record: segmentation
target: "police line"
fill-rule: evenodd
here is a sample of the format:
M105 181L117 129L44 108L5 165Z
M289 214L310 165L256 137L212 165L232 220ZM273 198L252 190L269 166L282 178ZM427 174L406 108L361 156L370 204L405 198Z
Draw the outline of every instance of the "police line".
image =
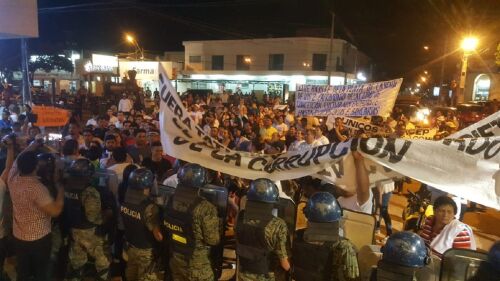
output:
M469 139L458 142L438 142L423 140L409 140L384 138L358 139L324 145L300 152L289 152L273 155L242 152L228 149L206 134L200 127L195 125L164 72L160 71L161 92L160 119L162 141L165 152L171 156L231 175L247 179L266 178L274 180L287 180L323 172L345 158L351 150L358 150L374 162L401 174L408 176L442 190L484 205L500 209L499 195L495 195L493 174L499 170L500 154L500 137ZM354 178L347 169L341 177Z

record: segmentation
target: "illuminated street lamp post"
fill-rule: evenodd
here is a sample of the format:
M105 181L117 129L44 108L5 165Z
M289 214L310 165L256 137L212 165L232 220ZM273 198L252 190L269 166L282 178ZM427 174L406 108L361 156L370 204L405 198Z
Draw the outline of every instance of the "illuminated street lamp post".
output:
M468 64L468 58L475 50L478 44L478 39L474 37L466 37L468 38L464 38L462 42L461 47L463 49L462 64L460 76L459 87L456 98L456 103L463 103L465 98L464 97L464 93L466 77Z
M140 55L140 59L143 60L144 58L144 51L139 45L137 41L132 35L128 34L126 34L125 37L126 41L134 45L135 49L136 59L138 59L138 54Z

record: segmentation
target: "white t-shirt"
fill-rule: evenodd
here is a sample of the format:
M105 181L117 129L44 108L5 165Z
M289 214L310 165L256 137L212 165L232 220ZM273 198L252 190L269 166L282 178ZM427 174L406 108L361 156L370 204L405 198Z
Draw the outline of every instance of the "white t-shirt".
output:
M173 175L167 178L163 181L163 185L171 187L176 188L178 184L178 179L177 174L173 174Z
M320 145L324 145L329 144L329 141L327 137L323 135L321 137L316 139L316 143L317 141Z
M116 173L118 179L118 183L121 183L123 180L123 172L127 166L131 164L126 162L124 163L115 164L109 167L108 170L110 170Z
M368 214L372 214L373 204L373 195L370 189L369 193L369 197L367 201L364 204L360 205L359 204L357 200L357 196L355 195L348 197L339 197L337 200L340 205L343 209L348 209L353 211L362 212Z

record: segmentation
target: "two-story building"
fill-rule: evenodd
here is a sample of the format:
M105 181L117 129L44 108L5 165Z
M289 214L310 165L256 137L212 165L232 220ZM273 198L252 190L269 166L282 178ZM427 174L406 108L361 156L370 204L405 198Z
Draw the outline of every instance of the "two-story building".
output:
M294 90L297 84L327 84L329 72L331 75L330 84L337 85L358 83L358 72L360 78L366 77L369 69L369 58L346 40L325 38L295 37L293 38L279 38L235 40L187 41L183 43L185 50L185 61L184 70L177 78L177 91L183 92L189 89L207 89L216 92L227 91L249 93L256 91L281 95ZM331 59L328 58L331 51Z

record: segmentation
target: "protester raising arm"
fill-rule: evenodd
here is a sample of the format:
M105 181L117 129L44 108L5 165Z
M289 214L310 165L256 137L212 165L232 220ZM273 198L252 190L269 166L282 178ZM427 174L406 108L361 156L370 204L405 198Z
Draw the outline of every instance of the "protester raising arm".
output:
M8 136L1 140L6 144L7 148L7 156L5 166L5 168L0 177L3 182L7 183L8 177L9 174L14 162L15 157L14 156L14 144L12 139Z
M64 201L64 190L62 185L61 182L60 170L59 169L55 169L54 176L54 180L53 180L56 186L57 190L57 195L55 201L52 202L39 207L43 212L52 217L58 217L61 213L63 209Z
M359 151L353 151L352 153L354 160L356 171L356 193L358 204L361 206L367 202L370 198L370 184L369 179L368 172L365 166L364 158Z

